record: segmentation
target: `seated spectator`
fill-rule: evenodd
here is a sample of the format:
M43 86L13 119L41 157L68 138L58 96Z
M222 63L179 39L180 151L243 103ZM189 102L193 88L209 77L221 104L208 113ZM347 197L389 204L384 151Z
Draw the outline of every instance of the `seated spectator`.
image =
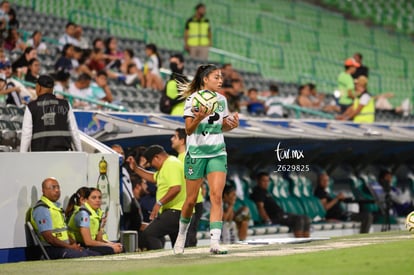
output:
M36 30L32 33L30 40L29 38L26 42L26 45L35 49L36 49L37 53L40 54L50 54L48 47L45 42L42 42L42 34L40 31Z
M78 209L74 211L69 220L68 225L69 231L78 243L81 243L84 247L96 252L100 255L106 255L120 253L123 251L122 244L118 243L114 243L107 240L104 230L105 224L106 214L100 209L102 196L101 191L96 188L89 188L89 192L86 193L82 204Z
M17 15L15 9L11 7L8 13L9 19L8 24L8 28L11 29L13 28L14 29L18 30L20 27L20 23L18 19L17 20Z
M123 58L121 59L121 63L119 69L122 74L127 75L132 75L139 80L139 82L141 86L145 86L145 82L143 72L142 73L143 66L141 62L138 58L134 56L134 51L131 49L126 49L123 54Z
M309 85L305 84L307 85L301 85L298 90L297 104L302 107L306 108L310 108L319 109L320 107L320 102L311 100L311 93Z
M251 88L248 90L248 94L247 109L248 113L252 115L264 115L265 113L265 106L263 101L259 99L258 94L258 90L255 88Z
M118 49L118 43L116 38L114 37L108 37L105 41L105 54L107 59L106 62L108 68L115 69L119 69L121 62L122 57L123 59L123 53L122 51Z
M78 42L78 47L79 47L83 50L89 49L90 48L90 44L87 38L83 36L83 30L81 25L76 25L75 30L73 36Z
M131 177L133 197L133 199L130 204L130 210L129 221L125 223L127 224L126 230L134 230L138 232L138 246L141 251L145 249L145 241L142 232L147 228L148 224L143 219L143 215L140 203L140 199L148 193L147 189L147 185L146 181L134 173Z
M273 84L272 84L270 85L269 86L270 94L265 103L265 107L266 115L275 118L280 118L284 117L283 107L282 105L284 102L283 98L279 96L279 90L277 85Z
M36 58L34 58L29 61L27 74L25 76L24 80L35 84L37 83L38 76L39 78L41 68L39 60Z
M365 212L356 213L347 211L345 211L343 205L340 204L344 201L346 197L341 191L336 197L332 197L329 191L329 177L327 173L321 173L318 177L318 181L317 186L314 192L314 195L319 198L326 212L325 220L330 221L334 220L347 221L357 221L361 222L360 233L369 233L370 228L373 221L373 217L371 213Z
M53 77L55 81L54 89L53 87L54 92L59 91L67 93L69 92L69 85L70 75L69 73L62 70L61 70L56 73L55 73ZM63 96L59 97L62 98Z
M74 46L79 46L79 41L75 38L76 24L72 22L68 22L65 27L65 32L59 39L59 50L63 50L63 48L66 44L70 44Z
M337 120L348 120L352 119L356 123L373 123L375 120L375 101L373 97L368 93L367 88L368 80L365 76L361 76L355 80L356 90L357 97L355 98L353 103L344 113L337 116L336 117Z
M37 52L34 48L30 47L27 47L17 60L12 63L12 70L13 74L20 78L27 73L28 65L29 61L34 58L37 58Z
M41 198L32 209L30 217L30 221L34 229L39 237L41 242L45 244L45 248L48 254L51 259L75 258L99 255L98 254L82 247L71 238L69 236L63 211L58 201L61 195L59 182L54 178L46 178L42 183L42 192L43 194Z
M160 91L164 88L164 84L160 74L160 69L162 65L161 59L158 52L157 48L155 44L147 44L145 48L146 59L144 63L144 70L145 88L151 88Z
M16 102L21 105L22 103L22 99L20 98L19 91L20 93L20 88L8 83L6 75L4 73L0 73L0 95L5 95L6 97L6 103L9 104L17 105Z
M393 209L398 216L403 217L407 216L410 212L414 211L414 203L412 198L411 198L409 190L406 190L405 192L398 187L393 185L393 175L391 170L385 169L381 169L379 176L379 182L383 188L386 194L386 200L388 195L391 203L390 207Z
M230 63L227 63L222 66L221 70L223 77L223 84L225 84L230 87L231 86L236 92L240 92L244 91L244 82L242 76L235 70L234 69Z
M235 186L230 185L226 185L223 191L223 224L222 235L223 243L227 244L230 243L234 243L238 241L243 241L247 238L247 234L250 218L249 210L247 206L241 206L235 209L236 198L237 199ZM237 236L235 235L235 231L237 231Z
M23 89L22 90L23 85L19 82L18 81L13 79L13 73L12 75L11 65L9 61L5 61L7 62L0 64L0 68L4 68L2 70L6 78L6 86L4 91L3 92L7 95L6 99L6 103L9 104L15 105L19 107L23 106L24 101L23 100L23 96L27 96L28 95L30 96L29 92L25 88L26 92L24 95L21 93Z
M4 49L5 49L11 52L12 51L24 51L26 47L26 45L20 37L20 34L17 29L13 28L10 28L9 27L7 36L4 41Z
M3 40L2 40L4 35L3 34L7 29L8 24L9 20L10 5L9 1L2 1L0 4L0 41L3 42Z
M318 93L317 89L315 84L311 83L306 84L308 85L310 90L310 94L309 98L312 103L318 108L325 112L340 112L340 107L336 105L335 101L328 103L330 104L325 104L325 95L321 93Z
M409 99L410 98L405 98L401 103L399 106L395 107L390 103L388 99L394 97L394 93L386 92L388 93L385 93L374 96L375 100L375 109L380 111L387 112L398 115L407 116L411 114L412 110L412 105Z
M92 78L87 74L82 74L78 76L77 80L69 85L69 93L73 95L85 98L93 98L93 95L91 87L90 88ZM73 101L73 105L71 105L75 108L90 108L91 106L88 102L79 100L80 99L74 99Z
M91 88L92 86L93 93L95 98L104 101L111 103L113 100L113 96L110 88L108 84L108 76L106 72L104 71L98 71L98 72L95 78L95 83L92 83Z
M251 195L251 199L255 202L260 216L265 223L269 225L272 224L279 224L288 226L293 233L296 238L306 237L310 237L310 226L311 220L308 216L302 215L298 215L290 213L286 213L276 202L272 195L268 190L268 187L270 182L270 178L268 172L261 172L256 176L257 185L253 189L253 191Z
M75 56L75 50L73 45L71 44L67 44L63 46L62 50L61 55L56 62L54 66L54 68L55 72L63 70L72 73L74 68L73 65L72 60Z

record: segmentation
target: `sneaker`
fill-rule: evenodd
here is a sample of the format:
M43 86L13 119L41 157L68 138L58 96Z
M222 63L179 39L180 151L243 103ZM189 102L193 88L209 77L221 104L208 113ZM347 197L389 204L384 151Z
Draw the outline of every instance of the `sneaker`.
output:
M186 238L186 236L181 234L178 234L173 250L174 252L174 254L182 254L184 253L184 249Z
M131 75L127 75L125 80L125 84L130 85L132 84L137 77L137 75L135 74L129 74Z
M216 255L223 255L228 253L229 252L225 249L220 247L211 247L210 249L210 253Z

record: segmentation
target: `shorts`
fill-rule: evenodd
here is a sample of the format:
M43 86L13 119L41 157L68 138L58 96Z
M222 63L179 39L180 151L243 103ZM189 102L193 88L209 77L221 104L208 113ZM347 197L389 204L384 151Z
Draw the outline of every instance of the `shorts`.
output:
M222 155L209 158L193 158L187 153L185 158L184 167L185 178L192 180L203 178L208 174L212 172L222 172L227 173L227 155Z

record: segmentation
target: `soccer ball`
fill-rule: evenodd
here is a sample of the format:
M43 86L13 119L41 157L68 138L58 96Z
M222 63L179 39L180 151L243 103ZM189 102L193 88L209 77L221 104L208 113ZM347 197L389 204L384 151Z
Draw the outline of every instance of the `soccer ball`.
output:
M412 233L414 233L414 210L413 212L409 213L406 218L406 222L405 225L408 231Z
M195 109L197 109L201 106L203 106L207 108L207 113L214 113L216 110L218 106L218 98L216 93L208 90L201 90L197 92L196 93L193 98L192 105Z

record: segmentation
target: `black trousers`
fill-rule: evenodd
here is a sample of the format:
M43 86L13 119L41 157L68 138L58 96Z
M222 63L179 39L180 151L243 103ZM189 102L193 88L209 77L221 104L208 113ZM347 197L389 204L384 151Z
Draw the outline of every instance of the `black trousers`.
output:
M199 222L203 213L203 204L202 202L195 204L195 211L191 219L191 221L188 230L186 240L185 247L195 247L197 244L197 233Z
M174 245L178 234L179 226L179 222L181 211L179 210L167 209L169 210L164 210L162 214L158 215L158 217L152 221L142 233L145 244L143 245L149 250L163 249L165 243L164 238L165 234L169 236L173 247Z

